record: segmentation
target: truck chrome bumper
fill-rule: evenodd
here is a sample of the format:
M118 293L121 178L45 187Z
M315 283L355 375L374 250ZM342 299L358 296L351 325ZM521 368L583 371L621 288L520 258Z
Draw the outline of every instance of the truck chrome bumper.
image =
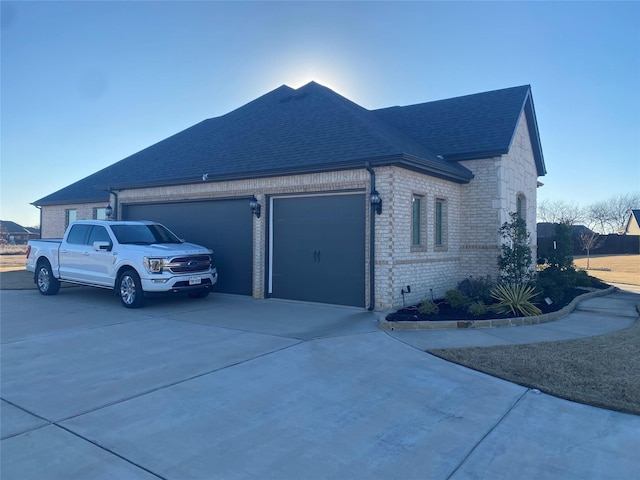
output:
M185 291L207 289L213 287L217 281L217 272L215 271L211 274L203 274L183 275L167 277L160 276L156 278L141 278L142 287L145 292L170 292Z

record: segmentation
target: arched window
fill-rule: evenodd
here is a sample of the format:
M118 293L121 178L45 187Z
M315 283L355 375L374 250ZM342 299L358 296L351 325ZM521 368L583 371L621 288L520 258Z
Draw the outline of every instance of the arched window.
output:
M518 217L524 220L526 220L526 197L522 194L518 194L516 200L516 210Z

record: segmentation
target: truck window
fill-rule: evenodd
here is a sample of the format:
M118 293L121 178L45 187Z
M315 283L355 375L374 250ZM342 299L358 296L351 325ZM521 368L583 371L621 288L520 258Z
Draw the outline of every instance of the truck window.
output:
M113 225L111 228L116 238L120 244L140 244L177 243L182 243L175 235L163 226L159 224L126 224L124 225Z
M92 226L84 224L77 224L72 226L67 237L67 243L72 244L86 244L87 242L89 232Z
M100 226L93 226L90 233L88 241L88 245L93 245L94 242L98 241L103 242L107 242L111 243L112 242L107 231L104 227Z

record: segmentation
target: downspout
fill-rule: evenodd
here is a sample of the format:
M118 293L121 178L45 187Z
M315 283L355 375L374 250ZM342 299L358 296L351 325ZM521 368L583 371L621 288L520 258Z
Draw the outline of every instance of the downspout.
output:
M376 217L375 207L371 202L369 197L370 213L370 227L369 250L369 305L368 310L373 311L375 307L375 215ZM370 175L370 194L376 190L375 173L368 162L365 164L366 168Z
M111 202L111 195L113 195L114 203L115 204L111 207L113 208L113 212L112 216L110 220L114 220L114 221L118 219L118 196L117 192L109 188L109 192L110 196L109 201L109 205Z

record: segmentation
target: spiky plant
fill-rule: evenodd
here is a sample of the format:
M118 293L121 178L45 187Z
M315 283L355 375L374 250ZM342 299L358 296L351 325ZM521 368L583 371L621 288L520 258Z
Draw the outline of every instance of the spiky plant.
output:
M532 303L532 299L538 295L534 287L524 284L518 284L513 286L506 284L500 284L493 289L491 296L499 302L491 308L496 312L501 314L508 313L512 313L513 315L530 316L538 315L542 313L540 309Z

